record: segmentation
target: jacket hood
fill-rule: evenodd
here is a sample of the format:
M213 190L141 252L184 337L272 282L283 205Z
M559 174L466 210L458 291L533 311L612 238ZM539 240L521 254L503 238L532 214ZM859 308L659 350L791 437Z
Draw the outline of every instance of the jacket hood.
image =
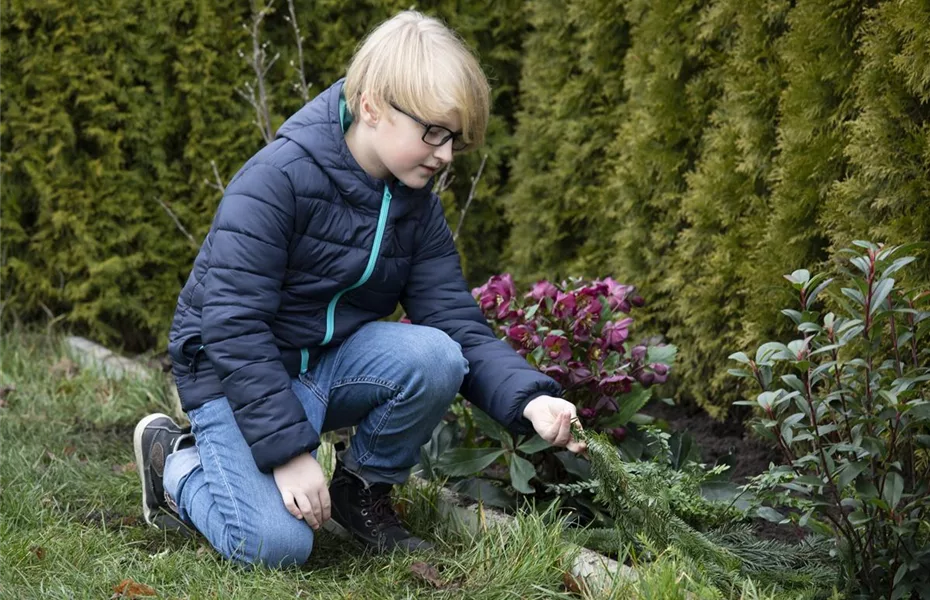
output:
M340 79L294 114L279 128L276 137L288 139L301 146L336 185L345 198L353 203L377 209L380 205L383 192L388 182L372 177L361 167L352 155L345 141L339 108L344 79ZM431 193L432 182L420 189L411 189L397 182L390 185L393 197L399 199L427 199Z

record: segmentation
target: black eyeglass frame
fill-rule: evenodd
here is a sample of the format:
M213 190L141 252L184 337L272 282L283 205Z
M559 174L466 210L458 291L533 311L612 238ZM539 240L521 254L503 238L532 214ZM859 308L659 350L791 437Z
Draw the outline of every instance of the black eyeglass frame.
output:
M452 142L452 149L457 152L462 151L468 148L468 143L462 138L463 132L454 132L444 126L428 123L409 113L400 108L393 102L389 103L394 109L408 117L426 129L421 139L425 143L434 147L441 147L447 143L451 138ZM432 143L425 138L434 130L440 130L448 133L442 137L441 143Z

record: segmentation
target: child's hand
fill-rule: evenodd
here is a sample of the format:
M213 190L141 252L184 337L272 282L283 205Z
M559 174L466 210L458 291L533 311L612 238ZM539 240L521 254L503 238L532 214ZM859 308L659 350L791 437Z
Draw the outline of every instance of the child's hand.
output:
M318 462L307 452L296 456L286 463L277 467L273 471L275 481L287 510L298 519L303 519L316 531L331 515L331 502L324 474Z
M529 402L524 410L523 416L530 420L538 434L551 445L567 447L572 452L578 453L586 451L586 444L582 441L575 441L572 435L572 427L574 421L574 426L580 429L581 426L577 419L576 408L573 404L561 398L552 397L547 395L541 395Z

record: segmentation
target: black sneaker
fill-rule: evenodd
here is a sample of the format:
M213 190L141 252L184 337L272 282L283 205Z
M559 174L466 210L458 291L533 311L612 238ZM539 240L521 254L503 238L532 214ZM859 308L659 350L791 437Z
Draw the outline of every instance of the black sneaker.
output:
M393 485L386 483L369 484L359 475L347 470L338 459L329 489L331 502L331 515L333 520L368 548L378 553L400 550L406 552L429 550L433 548L431 544L420 538L413 535L403 527L392 506L390 495Z
M177 507L165 492L163 484L164 467L167 456L184 446L193 445L193 437L189 428L182 428L168 416L160 413L154 413L145 417L136 425L134 433L134 448L137 468L142 484L142 502L145 521L151 525L160 529L188 532L188 528L180 519L177 512Z

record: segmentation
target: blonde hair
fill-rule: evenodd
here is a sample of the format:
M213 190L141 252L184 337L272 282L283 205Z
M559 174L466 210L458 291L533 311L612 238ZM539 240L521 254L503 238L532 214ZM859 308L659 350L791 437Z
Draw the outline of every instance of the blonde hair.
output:
M454 112L460 118L464 141L472 148L483 143L489 117L490 95L489 84L476 58L460 37L438 20L416 11L409 10L400 13L372 30L359 46L349 66L343 89L350 113L358 116L362 92L366 92L373 103L383 109L392 102L427 122L436 122Z

